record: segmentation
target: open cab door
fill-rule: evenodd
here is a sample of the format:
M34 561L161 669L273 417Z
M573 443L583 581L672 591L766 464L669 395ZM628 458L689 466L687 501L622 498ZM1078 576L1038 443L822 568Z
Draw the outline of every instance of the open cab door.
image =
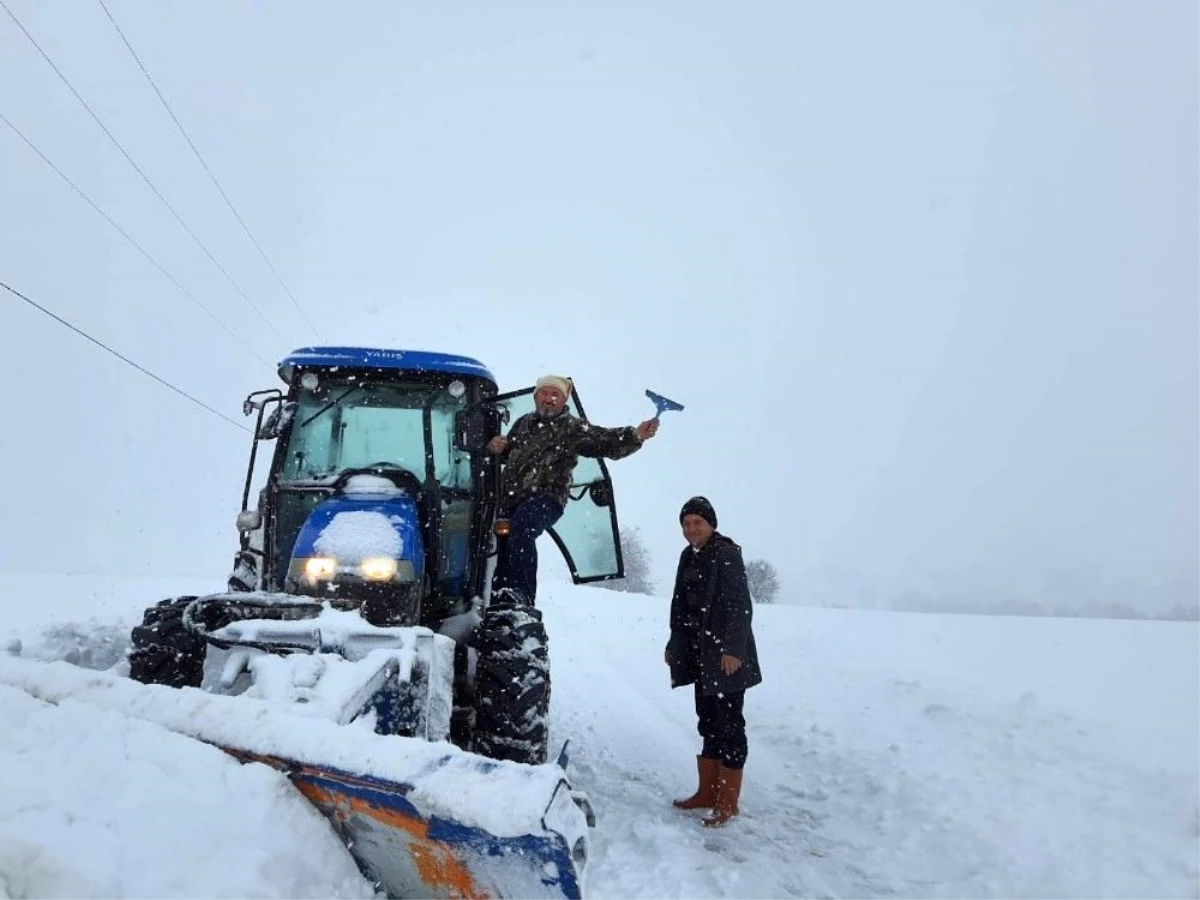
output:
M612 482L605 461L580 456L573 471L570 487L570 495L564 514L548 532L562 553L575 584L625 577ZM506 430L522 416L534 410L533 387L498 395L491 403L500 409ZM588 420L580 402L577 386L573 386L565 411L583 420Z

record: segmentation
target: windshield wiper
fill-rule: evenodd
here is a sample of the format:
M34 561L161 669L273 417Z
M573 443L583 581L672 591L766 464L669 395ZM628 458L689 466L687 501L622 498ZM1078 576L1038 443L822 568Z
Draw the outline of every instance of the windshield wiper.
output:
M299 424L301 428L306 427L319 417L334 407L338 405L351 394L366 387L367 382L360 382L350 388L339 396L322 407L304 421Z

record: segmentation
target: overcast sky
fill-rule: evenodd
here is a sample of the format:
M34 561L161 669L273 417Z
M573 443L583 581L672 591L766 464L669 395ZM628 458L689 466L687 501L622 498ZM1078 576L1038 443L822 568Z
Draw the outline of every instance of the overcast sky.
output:
M703 492L747 555L776 563L789 599L879 601L912 590L965 597L1118 598L1147 609L1197 600L1198 526L1198 195L1197 11L1195 2L681 2L353 3L105 1L324 342L459 352L482 359L510 389L549 371L573 376L593 421L633 424L652 413L646 387L685 403L641 454L612 465L622 523L642 528L664 582L673 570L681 502ZM153 93L97 0L3 0L257 307L255 311L174 220L3 9L0 13L0 110L225 326L169 282L0 121L0 278L235 420L246 392L276 384L275 360L317 339L239 227ZM6 388L0 569L210 574L219 588L232 558L248 435L157 385L2 291L0 377Z

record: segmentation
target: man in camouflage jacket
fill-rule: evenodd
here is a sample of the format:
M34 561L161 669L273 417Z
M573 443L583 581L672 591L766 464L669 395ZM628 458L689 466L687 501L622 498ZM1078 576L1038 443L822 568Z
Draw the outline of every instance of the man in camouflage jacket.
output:
M572 388L568 379L550 374L538 380L534 394L535 410L516 420L507 436L497 436L488 443L488 451L503 461L498 517L509 519L511 531L502 545L493 580L493 592L504 586L521 590L531 604L535 601L537 582L537 559L536 540L561 517L568 501L572 473L579 456L617 460L633 454L658 431L658 419L646 420L635 427L607 428L593 425L570 414L565 408Z

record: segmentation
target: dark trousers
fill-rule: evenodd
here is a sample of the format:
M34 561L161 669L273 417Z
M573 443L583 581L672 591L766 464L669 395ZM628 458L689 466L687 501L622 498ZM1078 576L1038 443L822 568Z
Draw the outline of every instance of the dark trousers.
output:
M492 588L493 592L502 587L510 587L522 591L530 604L536 599L538 554L535 541L562 516L564 509L555 498L545 495L537 495L521 503L508 518L511 525L510 535L501 541L497 563L493 577Z
M695 690L695 703L698 720L698 730L703 740L702 756L711 759L719 759L725 768L742 769L747 759L748 748L743 711L745 691L728 692L703 697L698 683Z

